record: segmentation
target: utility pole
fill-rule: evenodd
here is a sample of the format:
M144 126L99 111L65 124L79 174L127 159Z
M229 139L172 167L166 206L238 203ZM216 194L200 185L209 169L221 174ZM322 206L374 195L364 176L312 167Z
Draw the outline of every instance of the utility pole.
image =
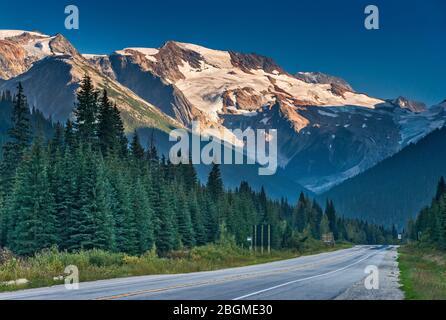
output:
M256 252L257 246L257 225L255 225L254 228L254 252Z
M261 227L261 252L263 255L264 249L264 224L262 224Z
M270 255L271 251L271 226L272 225L268 224L268 252Z

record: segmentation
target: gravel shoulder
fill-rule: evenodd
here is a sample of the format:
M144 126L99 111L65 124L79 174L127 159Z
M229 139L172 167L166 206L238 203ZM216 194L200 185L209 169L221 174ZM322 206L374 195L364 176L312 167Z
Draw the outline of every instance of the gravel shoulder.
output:
M400 287L400 271L398 265L398 253L396 247L391 250L389 250L378 267L379 271L379 289L375 290L368 290L365 286L365 280L367 275L359 282L354 285L343 293L338 296L335 300L404 300L404 294Z

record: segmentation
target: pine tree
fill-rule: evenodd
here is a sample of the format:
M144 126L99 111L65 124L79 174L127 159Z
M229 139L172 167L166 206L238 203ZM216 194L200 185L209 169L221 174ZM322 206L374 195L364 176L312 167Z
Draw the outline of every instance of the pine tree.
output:
M100 147L103 155L108 154L117 145L116 138L116 133L114 129L114 117L113 112L112 105L108 97L107 91L104 89L102 95L99 100L98 127L97 131L99 142Z
M92 160L94 163L92 175L94 176L94 187L91 191L90 195L89 208L92 218L93 229L92 248L107 250L113 250L115 246L113 217L111 209L111 201L110 194L111 187L106 176L105 167L102 158L99 156L95 156Z
M206 244L207 240L206 230L204 225L204 221L202 213L198 204L196 194L193 192L188 195L189 201L189 209L195 237L195 241L198 245L202 245Z
M130 145L130 152L134 159L141 160L145 159L144 158L145 153L144 149L141 145L140 143L138 134L136 130L135 129L133 136L132 141Z
M446 184L444 178L445 177L441 177L439 182L437 186L436 196L435 197L435 201L439 201L444 194L446 194Z
M54 206L54 199L49 187L48 174L48 160L42 147L40 139L37 139L33 145L30 153L19 167L16 181L9 209L14 222L11 226L11 232L9 242L13 251L20 255L31 255L40 250L51 247L57 243L56 220Z
M138 253L143 253L153 248L154 242L153 218L154 214L153 210L149 201L149 198L147 193L140 178L138 176L132 185L131 200L133 215L135 218L137 226Z
M74 149L76 146L76 137L74 131L74 124L69 119L66 123L64 134L64 146L70 149Z
M74 113L76 118L74 126L80 139L83 143L88 143L93 144L96 140L97 133L98 101L98 93L93 86L92 80L88 74L85 74L81 82L79 91L77 93L77 101Z
M132 208L130 189L130 182L126 170L119 165L119 160L115 160L109 164L111 168L109 174L113 188L112 205L112 209L115 222L116 234L116 246L118 251L135 254L139 250L138 227L135 212Z
M323 235L330 233L330 223L328 218L326 214L325 213L322 217L322 219L320 225L320 234Z
M191 211L189 207L184 190L181 187L178 191L177 195L176 216L178 229L178 233L181 242L184 246L189 248L195 246L195 235L193 225L192 227Z
M10 230L7 226L15 222L11 220L10 214L5 209L10 200L9 195L14 185L14 180L17 169L21 162L26 151L29 146L31 139L30 114L23 88L20 82L18 85L18 91L14 99L11 120L12 126L8 131L9 140L3 145L2 161L0 165L0 203L3 203L3 207L0 210L0 246L7 244L8 233ZM4 99L12 99L5 95Z
M147 154L147 160L152 164L158 164L159 160L159 158L157 150L155 144L154 136L154 132L153 129L152 129L150 142Z
M211 171L209 174L207 184L207 189L213 200L215 201L219 200L223 193L224 192L222 179L221 177L220 166L217 164L213 164Z
M78 181L76 171L77 173L78 165L76 154L70 148L66 148L64 154L61 165L57 162L53 164L53 175L52 188L54 193L56 209L56 214L58 221L58 233L60 241L59 247L63 250L68 250L73 245L70 241L70 236L73 235L76 230L70 230L71 223L78 223L73 216L77 203L78 192L77 183Z
M438 222L437 221L438 231L439 236L438 234L439 241L438 239L438 244L441 249L446 250L446 193L443 192L442 195L439 200L438 212L437 216Z
M206 242L208 243L216 241L218 237L218 232L219 226L218 215L216 207L213 201L208 192L204 192L200 190L198 194L200 198L200 209L203 214L203 223L206 236Z
M29 109L22 85L19 82L18 87L18 91L14 99L14 104L12 114L12 128L10 128L8 132L9 140L3 147L3 160L1 166L1 189L4 196L12 188L15 171L20 163L27 148L28 148L31 141L30 113Z
M330 232L331 231L332 232L335 239L336 241L338 238L338 231L337 222L336 211L334 205L332 201L327 201L327 203L325 213L329 221ZM373 241L374 240L370 241L373 242Z
M64 145L63 147L64 141L64 129L63 125L59 122L58 122L55 127L55 132L51 140L49 145L50 147L50 152L53 157L58 153L60 154L62 152Z
M304 195L305 194L301 193L296 207L294 211L293 220L293 225L296 230L302 233L306 225L307 217L306 206L307 208L307 200Z
M112 108L113 130L115 134L116 144L115 149L118 154L122 156L126 156L128 151L128 142L127 138L125 134L125 130L123 122L119 110L115 104Z
M92 151L90 145L85 146L81 143L78 148L74 151L74 161L75 166L71 167L75 170L69 174L74 175L75 182L74 186L68 185L66 186L75 188L70 195L67 205L67 209L65 237L66 241L65 245L68 250L73 251L84 249L88 250L93 248L94 227L94 219L90 210L91 200L91 191L94 190L96 182L93 175L94 168L90 167L95 163L91 161Z
M174 213L172 208L172 204L166 183L161 177L157 176L155 179L153 189L154 196L152 197L153 201L154 216L155 228L154 228L156 248L162 256L174 248L176 234L175 236Z

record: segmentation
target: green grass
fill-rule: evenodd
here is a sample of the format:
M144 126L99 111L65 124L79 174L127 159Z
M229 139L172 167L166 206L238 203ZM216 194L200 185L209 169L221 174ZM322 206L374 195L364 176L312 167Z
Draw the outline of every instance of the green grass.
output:
M348 244L338 244L334 247L327 247L316 241L308 244L299 252L290 250L272 251L271 254L254 252L231 245L209 245L202 247L198 247L188 251L174 251L168 257L162 258L158 257L155 252L149 252L141 256L130 256L125 254L107 252L99 250L83 251L76 253L61 252L56 249L47 250L26 259L17 258L10 254L0 254L0 283L20 279L26 279L30 281L27 285L17 286L0 285L0 291L10 291L22 289L42 287L63 284L63 280L54 280L54 277L62 276L66 266L73 265L78 267L81 282L143 275L172 274L206 271L265 263L275 261L294 258L303 255L314 254L327 251L332 251L352 247Z
M399 265L401 273L401 278L402 288L408 300L446 300L446 252L442 252L431 248L414 245L407 245L399 249Z

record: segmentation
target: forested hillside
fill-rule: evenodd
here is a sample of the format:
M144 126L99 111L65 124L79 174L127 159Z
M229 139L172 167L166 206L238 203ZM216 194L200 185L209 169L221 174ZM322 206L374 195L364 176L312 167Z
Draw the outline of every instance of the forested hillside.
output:
M340 211L347 216L360 218L375 223L387 225L397 224L401 229L405 226L409 218L414 217L422 208L430 203L435 194L435 186L440 176L446 175L446 127L433 132L416 144L410 145L394 156L385 160L373 168L345 182L324 194L319 198L323 199L328 198L333 199Z
M430 205L425 207L419 214L416 219L411 219L408 224L407 231L407 238L413 241L419 241L422 243L437 247L439 249L446 250L446 184L444 179L442 176L438 184L436 193Z
M248 246L247 238L252 235L253 225L271 225L272 248L295 248L311 238L320 239L322 234L333 232L336 239L362 243L378 243L391 242L395 234L380 227L351 219L343 219L336 212L333 203L329 202L324 213L319 205L302 194L297 205L291 205L284 200L271 201L264 191L254 192L245 181L234 191L225 190L218 165L213 166L205 187L198 182L196 172L191 164L174 165L159 155L153 145L145 151L136 132L129 143L124 133L124 128L118 109L108 97L106 91L98 92L93 86L90 78L85 76L78 94L73 123L69 121L64 125L55 125L54 133L49 140L38 130L32 130L32 119L21 84L13 100L12 119L7 141L3 147L3 158L0 169L1 190L0 215L0 247L7 247L17 254L27 256L56 245L60 250L74 251L96 249L139 255L155 247L160 256L173 250L198 246L213 242L222 237L231 238L239 245Z
M8 131L12 125L13 95L8 91L0 93L0 146L4 144L8 139ZM44 136L44 137L49 138L53 135L54 131L54 125L50 120L45 118L43 114L38 110L32 107L29 116L30 120L30 124L32 132L37 133Z

